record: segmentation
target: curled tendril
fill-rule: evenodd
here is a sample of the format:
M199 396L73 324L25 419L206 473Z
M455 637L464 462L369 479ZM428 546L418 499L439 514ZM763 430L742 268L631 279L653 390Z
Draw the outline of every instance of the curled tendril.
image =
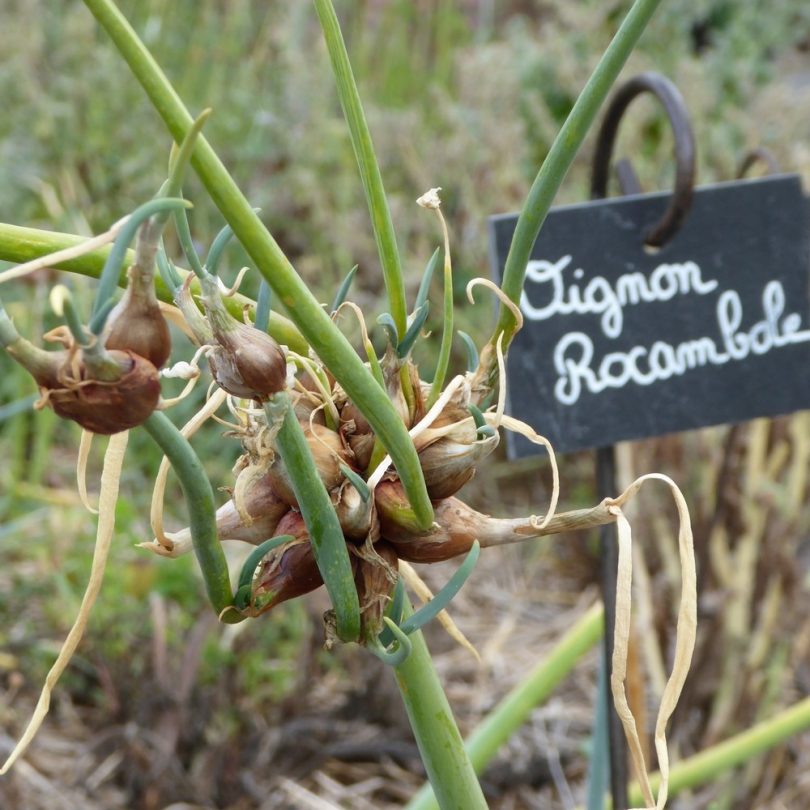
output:
M368 644L369 651L386 664L393 667L400 666L410 656L412 649L412 644L408 636L391 618L386 616L382 619L394 639L388 646L384 646L378 637ZM396 645L390 650L391 644Z
M480 545L476 539L461 565L441 590L426 604L405 620L400 627L407 634L415 632L440 614L457 594L469 578L475 566L480 555Z
M472 291L476 286L484 286L494 294L504 306L508 308L515 319L517 325L515 331L516 332L522 328L524 320L523 315L518 305L513 302L495 283L488 279L479 277L470 280L466 288L467 297L470 303L474 305L475 301Z

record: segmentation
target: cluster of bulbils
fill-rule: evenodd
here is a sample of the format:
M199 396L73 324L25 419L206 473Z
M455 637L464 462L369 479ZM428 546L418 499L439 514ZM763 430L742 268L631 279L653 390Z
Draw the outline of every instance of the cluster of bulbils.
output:
M190 276L174 296L192 334L205 349L214 381L235 400L233 411L241 417L237 434L245 451L234 468L235 480L229 500L216 512L219 540L237 540L256 545L272 537L289 536L291 540L269 552L257 570L244 613L256 616L287 600L318 588L323 582L287 470L274 445L274 431L260 405L282 391L289 396L323 482L336 509L349 551L359 598L365 639L378 631L397 576L397 560L431 562L448 559L470 550L475 539L495 530L492 520L470 509L453 495L475 474L476 465L498 445L497 432L482 431L469 411L470 384L458 384L437 417L414 438L429 494L434 503L435 521L430 531L419 530L393 466L377 479L372 490L362 487L381 451L368 421L327 370L312 355L298 368L289 363L285 351L270 335L232 317L225 308L216 276L200 277L202 311L191 293ZM160 368L167 362L171 348L169 332L150 279L147 285L131 267L126 295L111 313L103 332L80 343L64 327L49 336L63 343L60 351L44 351L19 336L4 343L9 353L32 373L42 392L41 403L93 433L111 434L138 426L160 405ZM387 393L408 429L425 417L429 386L420 380L415 365L389 346L380 363ZM176 540L189 530L174 534Z
M335 508L349 553L360 603L363 640L376 637L397 576L397 560L432 562L447 559L469 551L487 519L452 496L475 475L475 465L498 445L495 431L481 432L469 409L469 384L457 385L437 417L414 438L436 519L430 531L419 529L393 466L370 487L365 484L381 452L370 424L317 357L297 358L298 367L269 335L231 317L223 305L215 278L200 279L206 318L202 318L186 283L175 299L197 341L210 346L208 361L217 385L247 406L232 409L241 418L237 434L244 452L235 465L230 499L218 509L216 519L219 538L258 545L269 538L288 536L289 541L267 553L256 573L245 613L258 616L283 602L318 588L323 582L290 477L274 441L276 430L262 408L249 406L245 399L258 406L280 393L289 396L320 477ZM380 365L387 394L408 429L426 417L429 386L420 380L415 365L388 346ZM174 542L181 543L189 528L173 535Z

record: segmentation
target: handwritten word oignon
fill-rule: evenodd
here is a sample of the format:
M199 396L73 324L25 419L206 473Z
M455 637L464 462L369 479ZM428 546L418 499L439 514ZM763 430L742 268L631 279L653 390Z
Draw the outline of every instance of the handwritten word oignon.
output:
M533 260L527 264L526 279L531 285L532 298L536 300L538 294L545 303L536 306L524 288L519 305L527 320L545 320L556 315L585 314L601 315L600 324L605 335L614 338L620 336L623 325L623 308L656 301L669 301L677 295L697 294L706 295L717 289L718 283L715 279L703 280L700 266L691 261L659 265L648 276L640 272L623 273L613 284L600 275L592 277L582 290L577 283L563 279L563 273L571 264L572 256L566 255L556 262ZM584 270L577 268L571 274L576 282L584 278Z

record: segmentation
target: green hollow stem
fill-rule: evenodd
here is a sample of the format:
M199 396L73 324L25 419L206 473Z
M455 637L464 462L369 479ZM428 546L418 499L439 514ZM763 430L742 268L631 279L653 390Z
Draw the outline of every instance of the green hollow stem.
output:
M625 19L583 89L552 145L532 185L519 217L506 262L501 286L504 293L515 303L519 303L527 265L534 244L555 196L602 104L661 0L635 0ZM501 304L497 326L481 359L484 366L481 371L490 389L498 370L494 348L499 335L503 333L503 349L507 349L515 332L516 322L513 313Z
M399 334L404 336L407 326L407 317L404 284L400 257L390 212L379 167L357 87L338 20L331 0L314 0L330 58L340 101L350 132L351 140L365 193L381 264L389 302L389 309Z
M188 508L193 549L202 573L209 600L220 619L226 623L236 623L244 619L234 610L227 610L233 607L233 596L225 556L219 540L216 523L216 506L212 487L200 461L190 444L164 413L157 411L152 413L143 425L167 457L182 487Z
M340 639L347 642L358 640L360 633L360 607L346 542L333 504L320 476L302 428L295 415L289 395L285 390L271 398L264 406L269 425L281 424L276 439L279 453L283 461L308 531L315 559L335 611L337 635Z
M525 721L533 709L549 697L553 691L568 675L583 655L595 646L602 636L604 629L604 611L600 602L586 612L560 640L546 657L495 708L472 733L465 743L465 748L476 773L481 773L500 748ZM424 810L454 806L442 804L442 796L435 795L430 785L424 785L407 806L407 810Z
M86 241L86 237L7 224L0 224L0 260L21 263L72 247L78 246ZM109 245L52 266L57 269L94 278L99 278L111 249ZM268 331L278 342L287 345L296 352L306 354L308 345L292 322L275 312L271 312ZM246 306L252 311L256 307L252 300L238 293L224 300L226 307L233 316L241 320ZM168 304L172 302L174 296L161 277L155 277L157 296ZM128 250L124 263L125 268L135 261L135 250ZM120 287L125 287L127 283L126 273L122 271L117 282ZM192 294L199 295L199 284L196 280L191 284ZM177 267L179 273L184 280L189 271Z
M421 525L426 529L432 524L433 512L416 450L405 426L387 395L382 391L348 341L314 297L250 205L206 139L199 136L191 163L214 202L302 334L366 418L392 458L409 499ZM176 141L181 142L192 123L191 116L165 75L112 0L84 0L85 4L105 30L143 88Z
M810 698L807 698L771 718L706 750L672 766L669 781L669 796L714 780L721 774L784 742L793 735L810 729ZM637 784L630 786L629 796L631 804L637 807L642 801L641 792ZM657 791L660 783L660 774L651 775L650 780L653 791Z
M395 675L428 778L442 809L486 810L487 805L473 766L467 752L421 631L417 631L408 636L413 648L406 660L395 667ZM407 598L404 604L403 619L407 619L413 612Z

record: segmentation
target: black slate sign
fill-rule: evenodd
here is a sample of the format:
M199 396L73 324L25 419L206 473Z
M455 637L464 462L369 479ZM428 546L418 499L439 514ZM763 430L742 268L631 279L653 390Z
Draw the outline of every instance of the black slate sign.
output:
M668 193L644 194L552 209L531 254L521 305L526 324L509 349L507 372L510 412L550 439L560 453L706 426L788 413L810 407L810 213L798 176L785 175L697 188L691 210L678 234L657 253L645 251L642 236L660 217L668 205ZM493 265L500 279L517 217L508 215L491 218ZM511 456L532 456L538 449L520 437L510 437Z

